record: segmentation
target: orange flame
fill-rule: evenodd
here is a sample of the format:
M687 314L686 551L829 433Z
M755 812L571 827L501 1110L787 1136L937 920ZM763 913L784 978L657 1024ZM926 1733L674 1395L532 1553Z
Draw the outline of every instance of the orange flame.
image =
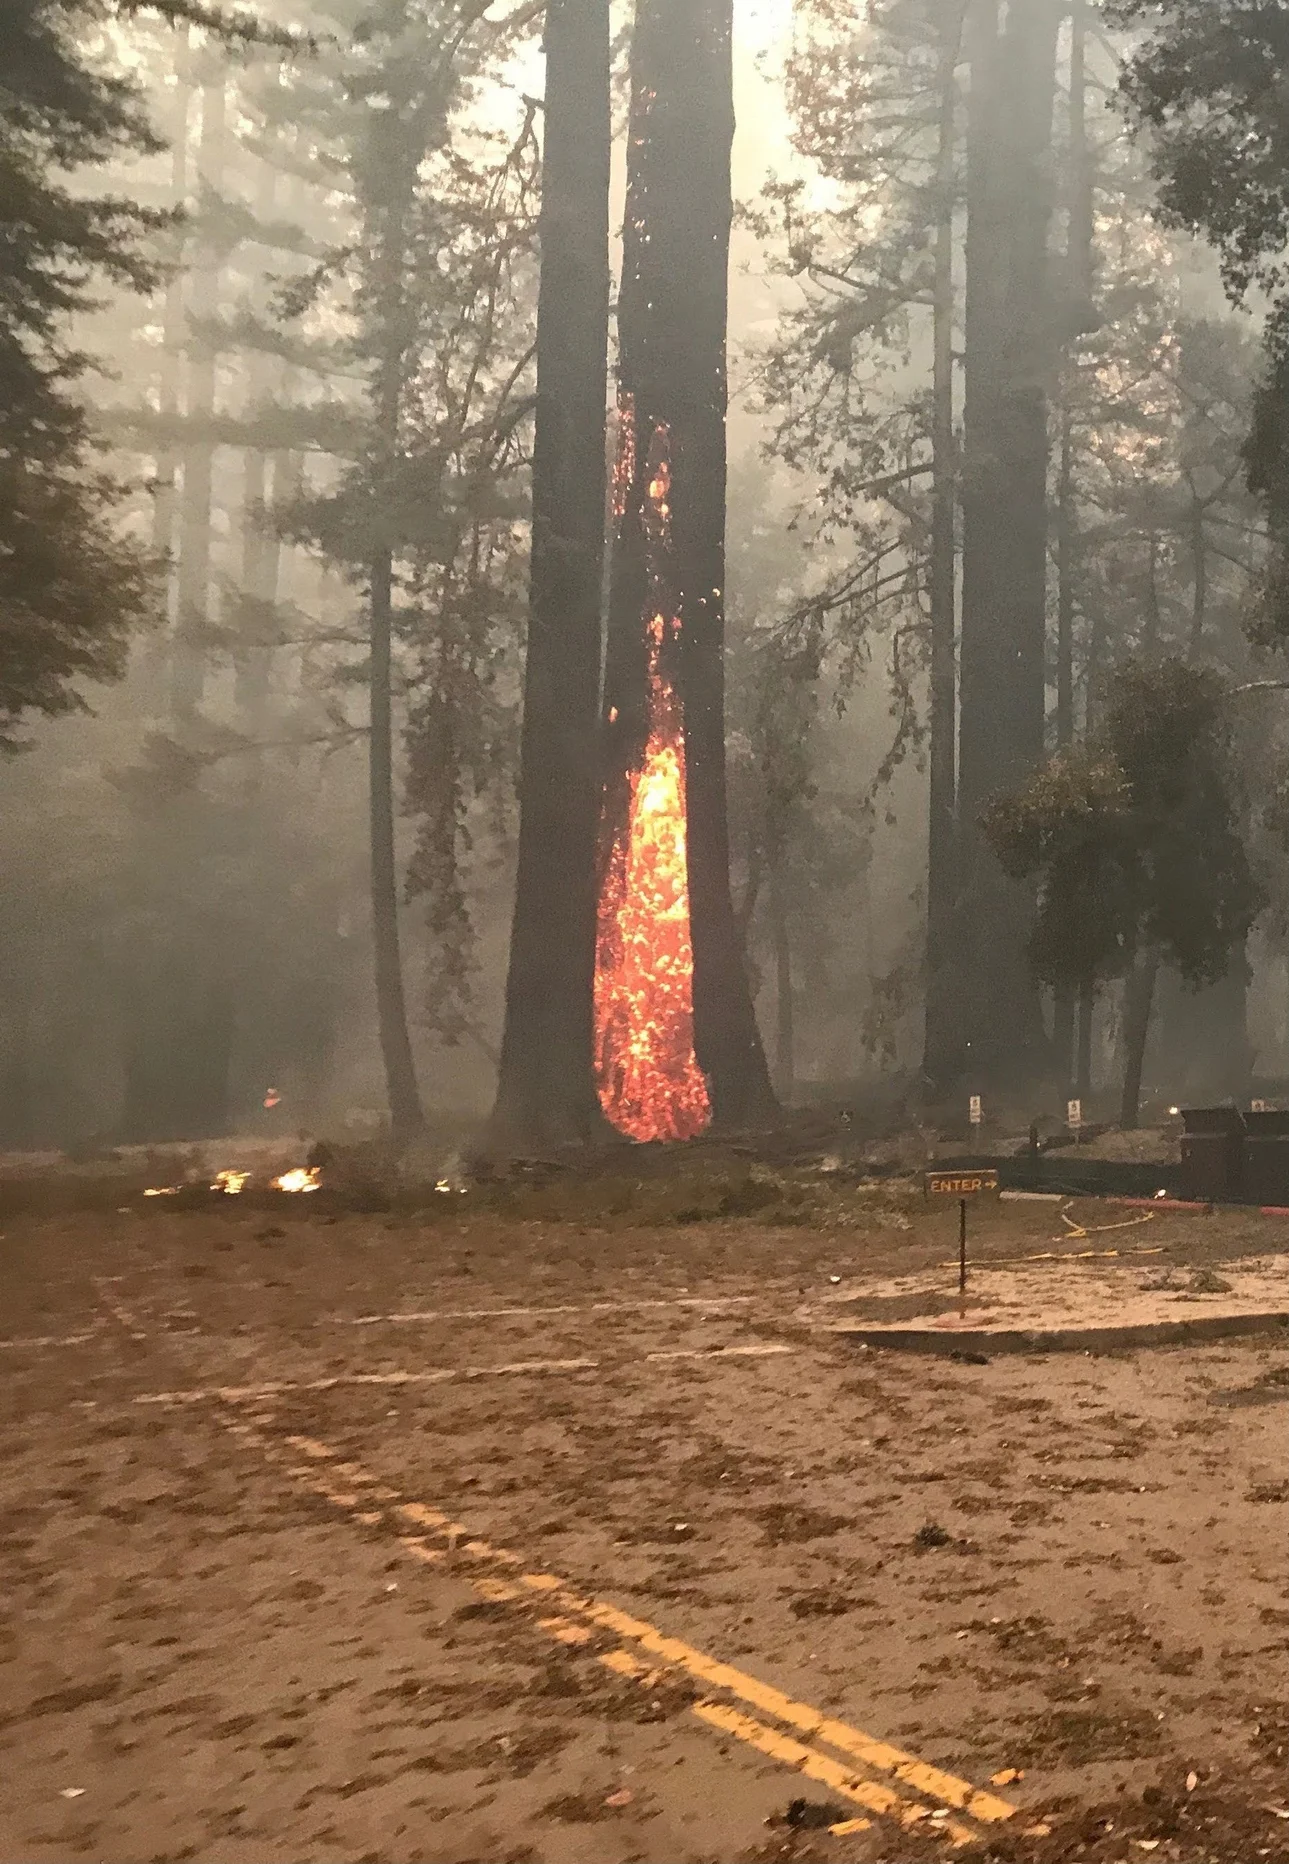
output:
M640 766L627 773L626 809L612 845L600 896L594 997L597 1087L604 1113L617 1130L637 1142L690 1139L703 1131L711 1117L707 1086L694 1054L692 986L693 965L687 865L685 760L681 706L660 666L663 641L680 630L678 618L656 613L648 620L648 733ZM659 593L658 561L669 542L670 473L665 451L666 429L655 435L661 455L651 469L644 514L655 594Z

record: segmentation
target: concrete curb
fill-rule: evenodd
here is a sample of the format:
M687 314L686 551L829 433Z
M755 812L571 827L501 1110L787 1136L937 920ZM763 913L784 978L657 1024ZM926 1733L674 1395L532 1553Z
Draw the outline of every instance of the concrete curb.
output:
M1250 1314L1208 1315L1189 1320L1115 1326L1075 1327L1034 1330L973 1328L935 1329L887 1329L856 1327L828 1328L829 1336L856 1347L943 1356L967 1351L991 1355L1057 1352L1103 1352L1127 1348L1189 1344L1289 1329L1289 1310Z
M1158 1199L1116 1196L1105 1200L1129 1208L1151 1209L1165 1214L1182 1211L1210 1214L1219 1213L1239 1213L1256 1214L1268 1218L1289 1218L1289 1207L1265 1207L1236 1203L1207 1203L1170 1198Z

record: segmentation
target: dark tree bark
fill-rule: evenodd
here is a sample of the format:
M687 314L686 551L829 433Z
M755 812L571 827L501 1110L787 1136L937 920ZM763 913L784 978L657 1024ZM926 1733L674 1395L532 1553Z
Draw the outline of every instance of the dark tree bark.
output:
M961 48L964 11L961 7L945 28L940 61L933 302L933 477L929 597L931 642L927 934L927 988L923 1074L934 1091L948 1087L954 1070L954 1026L959 1000L953 965L953 925L956 897L957 786L956 555L957 467L954 416L954 216L957 199L957 66Z
M1162 618L1159 588L1159 572L1160 540L1157 530L1150 530L1145 610L1142 637L1142 651L1148 657L1154 657L1159 650L1162 636Z
M408 1029L400 944L393 788L392 721L392 564L389 550L375 554L369 573L370 629L370 699L369 788L371 859L370 872L375 983L379 1036L385 1070L391 1125L396 1136L407 1137L420 1131L424 1123Z
M1076 608L1074 570L1076 518L1073 506L1073 438L1070 411L1062 408L1057 495L1057 550L1056 737L1058 748L1067 748L1074 739L1074 623ZM1058 985L1053 994L1053 1059L1058 1081L1064 1087L1073 1083L1076 1073L1076 993L1071 985Z
M777 862L770 888L770 914L775 963L776 1030L774 1084L776 1094L783 1103L791 1102L795 1085L795 1025L790 937L783 874Z
M376 1008L392 1130L400 1138L422 1131L424 1122L408 1028L398 917L399 894L396 853L393 752L393 547L380 537L383 487L397 475L410 326L406 301L407 227L422 146L415 133L404 132L387 145L388 187L381 201L368 203L368 232L374 251L372 307L375 366L372 384L373 444L370 468L372 479L372 521L378 538L368 566L369 626L369 787L370 875Z
M663 665L683 705L695 1054L709 1084L713 1122L726 1128L761 1124L775 1117L776 1105L754 1012L730 890L724 743L724 558L726 466L728 255L731 214L730 155L733 127L730 0L639 0L633 37L624 262L618 315L622 406L632 413L636 443L624 514L615 543L605 697L606 745L610 783L639 757L646 717L648 584L642 531L654 437L664 431L671 472L669 566L680 625L678 641L665 645Z
M521 759L518 870L497 1097L491 1124L492 1140L505 1145L585 1141L605 1130L592 1071L599 770L597 743L605 516L610 122L610 29L608 0L549 0L545 32L546 57L531 576Z
M201 705L204 687L211 588L213 443L202 427L209 424L215 408L216 354L212 343L188 333L186 415L195 430L184 446L175 629L171 663L171 711L176 722L189 721ZM198 179L203 190L218 190L222 182L226 137L226 87L222 70L203 87ZM208 243L197 255L188 301L198 315L209 318L217 311L219 299L219 255Z
M1069 141L1065 285L1071 307L1071 338L1095 324L1093 178L1086 119L1086 0L1072 0L1068 132ZM1079 532L1074 483L1075 439L1070 398L1077 361L1067 345L1061 410L1057 499L1057 540L1056 738L1059 749L1069 746L1074 740L1074 637L1078 600L1077 592ZM1091 1007L1069 986L1056 989L1053 999L1053 1050L1058 1080L1082 1100L1085 1096L1080 1085L1090 1067Z
M1043 759L1045 722L1047 375L1050 345L1047 242L1051 210L1050 158L1058 17L1056 0L1033 0L1010 8L1001 34L993 0L984 0L973 24L969 113L963 570L959 803L962 908L958 925L965 1020L964 1068L972 1087L999 1086L1040 1068L1043 1037L1038 993L1026 952L1033 909L1032 888L1006 880L979 833L979 816L991 796L1019 787Z
M1074 626L1077 609L1075 556L1077 547L1077 515L1074 508L1073 468L1074 448L1071 417L1067 408L1062 413L1057 492L1057 571L1056 740L1059 748L1069 747L1074 737Z

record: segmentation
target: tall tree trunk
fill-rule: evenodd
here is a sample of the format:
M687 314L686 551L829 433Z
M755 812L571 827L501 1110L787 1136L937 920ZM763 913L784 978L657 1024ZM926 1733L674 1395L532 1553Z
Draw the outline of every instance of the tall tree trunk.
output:
M1067 748L1074 740L1074 626L1077 607L1075 580L1075 556L1077 545L1077 515L1074 503L1074 445L1071 411L1066 406L1062 411L1057 496L1057 571L1056 737L1058 748Z
M774 1089L781 1102L791 1102L795 1085L795 1025L790 937L781 855L776 859L771 881L770 900L771 930L775 961L776 1038L775 1050Z
M1067 235L1068 284L1075 297L1079 328L1087 332L1099 327L1100 317L1096 303L1095 202L1096 177L1092 146L1088 136L1086 113L1088 82L1086 50L1090 0L1070 0L1071 36L1071 57L1069 114L1069 205Z
M371 890L375 983L379 1035L386 1076L388 1101L393 1132L401 1138L417 1133L424 1123L409 1036L401 958L396 857L392 736L392 564L389 550L376 553L370 569L370 707L369 786L371 853Z
M276 598L279 551L276 538L270 534L268 509L269 457L261 447L251 446L244 451L241 520L241 591L243 599L242 638L237 663L236 698L253 732L263 728L268 704L272 651L269 641L273 624L272 609ZM245 414L253 422L277 372L272 359L252 350L248 359ZM277 174L269 162L261 160L256 198L256 215L263 223L271 219L275 205Z
M1069 136L1065 283L1072 307L1063 368L1057 519L1058 608L1056 686L1056 734L1059 747L1067 747L1074 739L1074 627L1078 606L1078 568L1079 528L1075 481L1075 437L1072 401L1078 360L1074 345L1076 337L1095 328L1099 320L1095 305L1094 175L1086 121L1087 81L1086 48L1088 0L1070 0L1071 36L1068 132Z
M1159 564L1160 542L1158 534L1152 522L1149 538L1145 613L1142 636L1142 651L1148 657L1153 657L1159 650L1162 634L1162 617L1159 590Z
M215 448L208 429L215 409L217 358L214 340L195 336L190 327L187 338L187 383L186 416L192 431L184 445L176 619L171 668L171 712L177 724L189 721L200 707L203 694L209 618L212 545L212 489ZM226 87L222 69L204 85L197 175L202 193L217 192L222 184L226 141ZM202 242L192 277L189 306L203 316L213 316L219 304L219 254L208 238Z
M957 201L957 73L965 11L961 6L944 30L938 78L939 103L933 305L933 486L929 594L931 647L926 1002L924 1074L933 1091L946 1089L954 1069L954 1023L959 999L952 960L956 892L957 788L956 558L957 469L954 417L954 220Z
M604 1130L593 1073L593 991L596 913L597 747L605 515L610 123L610 17L608 0L549 0L545 29L546 83L544 116L531 573L521 758L518 869L493 1139L501 1143L541 1145L589 1139Z
M370 875L376 1008L392 1129L397 1137L408 1138L423 1129L424 1121L408 1028L398 912L399 894L396 853L393 748L393 549L381 541L373 551L368 570L370 649L369 676L369 765ZM374 319L377 357L372 387L374 423L373 511L381 511L385 486L396 483L400 459L402 406L406 377L409 324L406 305L407 224L416 184L416 164L402 148L392 162L385 198L369 207L370 231L376 251L374 271Z
M1208 578L1207 545L1204 520L1205 512L1203 504L1197 498L1192 505L1190 532L1193 584L1191 626L1187 657L1195 662L1202 653L1207 611Z
M637 436L627 509L615 546L605 696L609 777L630 767L642 745L648 685L646 628L651 604L642 531L648 506L648 474L659 434L665 437L670 466L668 562L680 626L678 641L664 642L663 668L682 701L686 772L688 880L693 956L694 1053L708 1081L714 1122L727 1128L760 1124L777 1111L750 994L730 889L724 745L724 583L727 272L731 214L730 155L733 127L730 0L639 0L632 46L632 98L628 142L628 201L619 310L620 387Z
M185 310L184 241L182 231L176 231L165 295L163 315L163 336L158 385L158 411L163 421L173 424L179 413ZM171 205L184 208L188 191L188 133L192 96L190 30L186 25L177 30L175 60L175 107L169 130L171 145ZM173 579L171 560L175 550L179 452L172 439L164 442L155 459L152 548L167 561L166 580L167 611L169 610ZM165 639L148 659L151 679L164 677Z
M1075 603L1074 562L1076 520L1073 489L1073 432L1069 406L1062 407L1057 502L1057 596L1056 735L1059 750L1068 748L1074 739L1074 672L1073 659ZM1072 985L1060 984L1053 993L1053 1050L1057 1077L1063 1088L1074 1081L1076 1073L1076 993Z
M1158 950L1153 948L1138 958L1125 983L1123 1040L1124 1070L1120 1123L1124 1130L1136 1130L1138 1125L1144 1065L1160 959Z
M1033 912L1033 888L1006 880L979 833L979 817L990 797L1021 785L1043 760L1045 729L1047 378L1050 346L1047 247L1051 206L1050 164L1058 0L1034 0L1010 8L1001 35L993 0L984 0L973 25L969 114L963 571L959 807L962 902L960 940L966 1033L965 1064L972 1086L1000 1085L1040 1066L1042 1023L1027 947Z
M1103 704L1102 677L1104 672L1108 642L1108 620L1102 593L1086 593L1089 611L1089 627L1084 672L1084 711L1083 728L1085 736L1090 735L1098 723Z

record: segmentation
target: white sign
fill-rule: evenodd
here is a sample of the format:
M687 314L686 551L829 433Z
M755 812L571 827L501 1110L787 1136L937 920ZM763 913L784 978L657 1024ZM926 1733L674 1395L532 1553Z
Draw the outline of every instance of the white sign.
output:
M1264 1100L1256 1099L1251 1102L1251 1111L1255 1113L1264 1113L1270 1111L1269 1103Z
M979 1126L982 1122L983 1115L982 1110L982 1100L980 1096L972 1095L969 1101L969 1115L970 1123L974 1126Z
M1070 1099L1067 1104L1067 1126L1070 1131L1077 1131L1081 1129L1082 1121L1081 1099Z

